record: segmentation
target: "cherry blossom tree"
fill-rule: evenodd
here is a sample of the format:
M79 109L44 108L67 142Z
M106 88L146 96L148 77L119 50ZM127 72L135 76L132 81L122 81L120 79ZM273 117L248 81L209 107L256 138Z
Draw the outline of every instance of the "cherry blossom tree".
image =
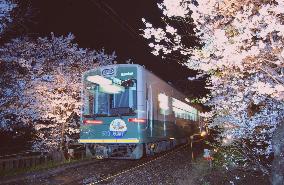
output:
M2 34L5 28L6 28L8 23L12 21L11 11L12 13L12 11L17 5L13 2L9 0L0 0L0 35Z
M279 123L283 122L284 114L284 23L284 0L269 1L263 0L248 0L244 1L228 0L165 0L157 6L163 11L163 19L166 24L165 28L156 28L143 18L144 25L143 36L147 39L154 55L161 55L166 58L176 54L185 59L183 65L198 71L198 76L192 79L208 76L207 88L212 92L201 100L212 107L212 112L204 114L210 121L209 127L223 128L219 140L224 145L233 144L237 142L242 143L254 142L256 146L260 143L263 147L254 147L250 152L254 154L267 155L271 154L271 136ZM201 46L189 46L184 43L185 37L198 40ZM172 21L183 21L182 29L171 25ZM190 24L194 25L193 32L187 29Z
M78 116L80 113L80 100L81 76L84 71L103 65L111 64L116 57L115 53L109 55L103 50L98 51L79 48L77 44L74 44L74 37L71 33L66 37L57 37L51 34L51 37L39 38L33 41L26 38L15 39L0 49L0 60L7 68L2 75L5 80L1 81L2 91L0 118L2 127L7 129L11 129L12 123L17 122L30 125L32 124L37 132L37 140L33 145L35 150L48 150L55 149L67 142L71 140L73 135L79 132L78 121Z

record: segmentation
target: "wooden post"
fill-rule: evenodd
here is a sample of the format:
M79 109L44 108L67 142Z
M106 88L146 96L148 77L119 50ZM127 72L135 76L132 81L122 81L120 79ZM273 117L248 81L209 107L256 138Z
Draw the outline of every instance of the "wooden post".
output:
M11 160L5 160L4 165L5 163L5 170L9 170L13 168L13 161Z
M44 159L44 164L48 163L47 162L47 156L45 154Z
M24 159L25 163L25 167L30 167L30 161L26 159Z
M35 162L36 158L35 157L31 157L31 166L34 167L35 166Z
M13 166L14 164L14 168L18 169L19 167L19 159L15 159L13 163L14 163Z
M3 163L1 159L0 161L0 171L4 170L3 169Z

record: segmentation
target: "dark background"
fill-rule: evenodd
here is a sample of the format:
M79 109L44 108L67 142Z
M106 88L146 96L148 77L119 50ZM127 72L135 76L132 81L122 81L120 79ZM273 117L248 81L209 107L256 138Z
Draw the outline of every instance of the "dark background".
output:
M118 63L124 63L131 58L131 62L143 65L149 70L164 80L173 84L177 89L190 96L199 97L205 94L204 85L205 81L188 81L186 77L191 76L197 73L181 65L176 60L166 59L161 59L161 56L154 56L151 52L148 41L141 36L142 32L140 29L146 28L142 22L143 17L148 21L153 23L154 27L160 27L165 25L161 18L162 12L156 4L160 1L150 0L23 0L21 6L25 6L30 10L30 15L24 23L25 27L25 33L33 37L41 37L50 36L51 31L57 36L66 35L69 33L73 33L79 46L85 48L97 49L98 50L104 48L107 53L116 52ZM195 45L189 38L189 45Z
M58 0L15 0L19 2L14 15L15 17L13 24L0 40L0 44L7 42L11 39L22 36L26 36L34 38L50 36L52 31L56 36L67 35L69 32L74 34L79 47L88 48L99 50L104 48L107 53L116 52L118 63L124 63L129 59L134 63L142 65L167 82L171 82L174 86L185 94L191 97L199 97L205 94L204 85L205 81L188 81L186 77L191 76L197 73L181 65L176 61L169 59L163 59L159 56L154 56L151 52L148 41L141 36L142 32L140 29L146 28L142 22L143 17L148 21L153 23L154 27L163 27L165 25L161 19L162 12L157 6L157 1L153 0ZM0 153L6 153L20 151L31 147L26 143L33 138L32 128L22 128L16 125L14 130L10 132L0 132L0 138L5 141L0 147ZM193 42L189 37L188 42L189 46L194 46ZM10 150L7 150L7 145Z

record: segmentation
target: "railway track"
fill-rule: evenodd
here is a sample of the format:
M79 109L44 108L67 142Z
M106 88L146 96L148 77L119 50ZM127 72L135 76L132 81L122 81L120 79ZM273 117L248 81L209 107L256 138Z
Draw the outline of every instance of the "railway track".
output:
M164 152L153 157L147 157L140 159L142 160L137 161L137 164L131 166L131 167L123 169L114 173L105 175L99 177L93 176L78 180L73 184L77 184L91 185L100 184L104 184L108 183L111 180L117 177L124 175L129 172L136 170L142 167L145 167L150 164L158 160L166 157L180 150L190 146L189 142L188 144L183 145L176 148L172 150L165 152Z
M11 184L31 185L35 184L52 185L56 184L67 185L75 185L82 184L86 185L105 184L111 183L113 180L122 176L127 176L127 173L134 171L141 168L148 168L148 164L149 165L159 160L167 159L167 157L174 157L177 153L183 149L186 149L186 151L190 151L190 143L183 145L178 147L172 150L158 154L152 157L145 157L139 160L120 160L108 159L98 160L96 159L88 161L83 161L73 165L68 165L60 167L55 169L51 169L43 171L38 174L30 174L29 176L23 177L9 181L0 184L10 185Z

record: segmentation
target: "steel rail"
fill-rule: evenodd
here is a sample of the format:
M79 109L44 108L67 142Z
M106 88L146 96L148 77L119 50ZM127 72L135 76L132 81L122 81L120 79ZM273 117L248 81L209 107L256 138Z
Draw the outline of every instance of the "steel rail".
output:
M153 163L153 162L163 158L167 156L184 148L188 146L189 145L191 144L189 143L186 144L173 149L166 153L160 156L155 157L155 158L148 161L144 162L141 164L139 164L136 166L123 170L110 176L103 177L99 180L95 181L91 183L86 184L88 185L92 185L100 183L105 182L113 178L117 177L130 171L135 170L139 168L147 165Z

